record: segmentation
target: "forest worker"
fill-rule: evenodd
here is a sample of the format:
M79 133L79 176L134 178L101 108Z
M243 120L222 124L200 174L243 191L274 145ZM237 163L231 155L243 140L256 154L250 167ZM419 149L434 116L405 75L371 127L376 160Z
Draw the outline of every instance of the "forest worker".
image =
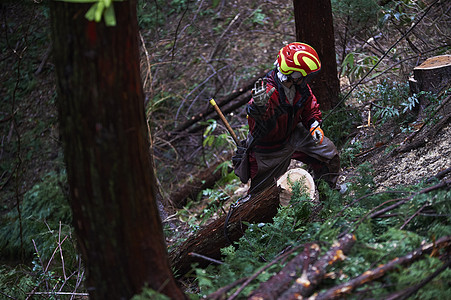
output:
M250 194L254 194L268 187L286 172L292 159L296 159L310 166L316 180L322 179L335 189L340 165L339 153L332 141L325 137L321 125L322 120L319 105L308 84L312 77L320 71L321 65L318 55L312 47L304 43L294 42L282 48L279 52L275 64L275 68L257 81L252 92L252 97L247 106L249 132L245 147L249 158L249 174L251 181ZM248 178L242 178L239 169L234 172L241 178L243 182L247 182Z

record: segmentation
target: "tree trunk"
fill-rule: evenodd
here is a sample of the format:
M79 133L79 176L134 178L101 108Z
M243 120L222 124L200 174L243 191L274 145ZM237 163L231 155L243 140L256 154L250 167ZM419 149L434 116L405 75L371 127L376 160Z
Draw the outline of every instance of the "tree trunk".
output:
M319 0L315 1L301 0L293 0L296 31L296 40L300 42L304 42L312 46L318 53L322 64L320 73L310 84L315 95L323 110L329 110L335 106L339 101L338 97L340 90L337 69L332 10L330 0Z
M256 196L236 207L231 215L222 217L205 226L194 235L190 237L181 245L170 254L172 266L176 270L176 273L182 276L190 271L193 263L199 263L199 267L204 267L211 262L198 256L201 255L209 258L218 260L221 256L220 249L230 245L230 241L236 241L243 235L245 227L242 223L243 221L251 223L272 222L273 218L276 214L279 206L279 193L278 188L274 185ZM224 229L227 224L227 237ZM192 255L194 253L198 255Z
M184 299L184 295L177 285L170 270L161 222L155 199L155 179L152 167L144 108L144 99L140 76L137 32L136 1L113 2L117 23L116 27L106 27L103 20L99 23L87 21L84 16L92 4L76 4L57 1L50 1L55 64L57 75L59 117L70 191L70 202L73 213L73 221L79 244L88 271L86 286L92 299L129 299L147 283L149 287L167 295L172 299Z

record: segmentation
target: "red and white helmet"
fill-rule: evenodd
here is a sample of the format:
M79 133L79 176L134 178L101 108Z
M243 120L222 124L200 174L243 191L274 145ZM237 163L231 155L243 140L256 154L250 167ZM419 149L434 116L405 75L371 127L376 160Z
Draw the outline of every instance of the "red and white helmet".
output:
M314 48L307 44L298 42L293 42L284 47L280 50L278 55L277 60L279 67L280 72L285 75L288 75L294 72L300 72L304 77L312 73L319 71L321 67L321 63L317 53Z

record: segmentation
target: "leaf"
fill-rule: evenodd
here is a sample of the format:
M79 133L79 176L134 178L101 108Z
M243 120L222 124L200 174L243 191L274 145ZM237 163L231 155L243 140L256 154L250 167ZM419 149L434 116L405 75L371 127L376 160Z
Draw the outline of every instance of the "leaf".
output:
M104 13L104 17L105 23L107 26L116 26L116 22L115 13L113 5L109 5L111 6L107 7Z
M90 21L94 21L95 17L95 11L96 13L98 3L94 3L85 15L86 16L84 17Z
M213 9L217 7L219 3L219 0L213 0L212 3L212 7Z
M98 1L97 6L95 13L95 20L96 22L100 22L105 6L103 2L99 2Z

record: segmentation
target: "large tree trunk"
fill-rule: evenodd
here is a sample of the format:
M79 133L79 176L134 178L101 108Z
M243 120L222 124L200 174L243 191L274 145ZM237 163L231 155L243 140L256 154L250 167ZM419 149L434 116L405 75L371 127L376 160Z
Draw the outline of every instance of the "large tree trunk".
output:
M304 0L293 0L296 29L296 37L297 41L306 43L312 46L318 52L322 65L319 75L312 81L311 85L313 92L318 99L322 109L329 110L335 106L339 101L338 96L340 92L335 49L333 21L331 4L331 0L318 0L314 1Z
M51 0L52 31L58 88L58 103L61 132L69 182L74 224L80 247L87 269L87 288L92 299L128 299L140 292L144 284L167 295L172 299L181 299L185 297L176 284L170 269L160 220L155 199L155 180L152 168L144 109L144 100L140 77L137 32L136 1L113 2L118 25L114 27L106 27L103 21L99 23L87 21L84 16L91 4L85 5Z

